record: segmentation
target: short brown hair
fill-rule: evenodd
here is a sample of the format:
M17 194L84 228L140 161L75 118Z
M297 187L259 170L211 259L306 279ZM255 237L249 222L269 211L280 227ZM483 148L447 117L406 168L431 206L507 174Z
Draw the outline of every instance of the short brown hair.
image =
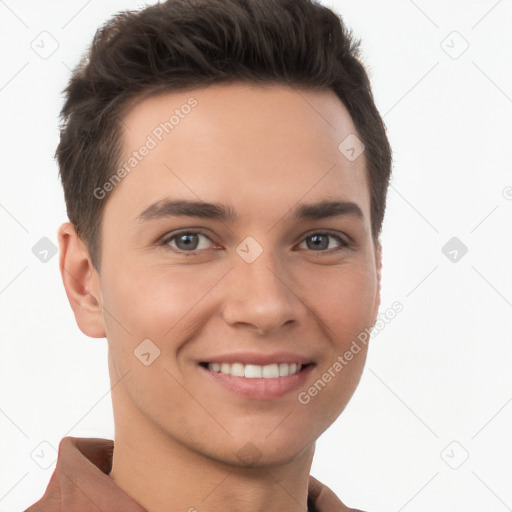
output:
M212 84L242 81L263 85L274 83L313 89L332 89L345 105L364 144L371 204L371 225L374 242L378 243L385 210L387 191L391 173L391 151L384 124L375 106L368 76L359 58L360 43L344 25L341 17L315 0L169 0L138 11L125 11L117 14L99 28L87 53L75 69L65 90L66 100L61 112L60 142L56 151L69 219L87 246L94 267L99 271L101 258L101 219L107 199L97 199L93 192L105 183L119 165L122 148L121 124L123 113L130 101L139 96L164 91L169 92Z

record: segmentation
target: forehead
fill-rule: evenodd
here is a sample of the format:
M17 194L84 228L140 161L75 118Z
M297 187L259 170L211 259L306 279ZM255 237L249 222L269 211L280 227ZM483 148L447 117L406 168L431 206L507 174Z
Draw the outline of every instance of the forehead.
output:
M117 186L111 201L114 206L121 201L140 212L151 203L169 196L227 203L235 209L263 213L262 204L268 211L274 204L291 206L303 198L313 201L326 196L358 200L363 211L369 207L364 153L354 160L348 159L338 146L349 137L357 136L357 131L345 106L331 90L307 90L275 85L260 86L237 83L217 85L184 91L160 94L139 100L128 111L123 120L123 147L121 164L128 171Z

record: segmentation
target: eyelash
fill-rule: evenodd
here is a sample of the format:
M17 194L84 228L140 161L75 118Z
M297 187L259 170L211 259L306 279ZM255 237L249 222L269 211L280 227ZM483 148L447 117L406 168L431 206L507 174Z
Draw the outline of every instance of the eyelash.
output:
M168 245L171 241L183 235L202 235L211 240L209 236L202 231L186 230L178 233L174 233L169 236L164 237L158 244L166 250L186 256L195 256L202 252L203 252L209 249L203 249L192 251L185 251L173 248ZM352 243L344 239L338 232L330 230L324 230L322 231L315 231L305 235L301 242L301 243L315 235L330 236L336 239L340 243L340 247L333 250L311 251L312 252L316 252L322 254L331 254L352 247Z

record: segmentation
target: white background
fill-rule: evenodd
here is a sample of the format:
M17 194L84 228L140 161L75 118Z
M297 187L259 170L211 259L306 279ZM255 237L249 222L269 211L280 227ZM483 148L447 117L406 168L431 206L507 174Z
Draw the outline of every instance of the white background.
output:
M385 120L394 154L393 175L382 239L384 247L382 312L398 299L405 309L374 338L360 386L341 418L319 439L312 474L331 487L347 505L374 512L425 511L503 512L512 509L512 269L512 65L512 4L511 0L450 1L442 0L340 1L328 2L363 41L363 58L371 77L376 103ZM57 229L66 218L63 194L53 156L58 139L58 114L62 104L61 91L97 28L117 10L138 8L142 2L85 0L43 2L2 0L0 6L1 68L0 82L1 138L0 224L1 228L0 301L2 333L0 363L0 512L20 511L41 497L56 464L42 470L30 455L42 441L56 447L64 435L114 438L108 378L106 340L88 338L78 330L61 282L57 255L42 264L31 249L44 236L57 245ZM467 246L468 252L455 263L443 254L442 247L454 236ZM44 30L59 44L56 51L44 60L31 48L46 37L45 49L54 44ZM51 461L51 448L44 446Z

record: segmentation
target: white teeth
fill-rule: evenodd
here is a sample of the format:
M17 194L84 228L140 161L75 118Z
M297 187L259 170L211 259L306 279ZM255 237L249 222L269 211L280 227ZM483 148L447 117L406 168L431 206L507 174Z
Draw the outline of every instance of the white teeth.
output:
M240 363L233 363L231 366L231 371L230 373L235 376L243 377L244 375L244 366Z
M278 364L271 364L262 367L262 377L267 378L278 378L279 376L279 368Z
M262 376L262 366L249 364L245 366L245 370L244 375L247 378L261 378ZM233 374L233 372L230 373Z
M281 363L279 364L275 363L263 366L259 365L236 363L231 364L227 363L208 363L208 369L213 371L235 376L249 378L275 378L288 376L299 372L302 368L302 364L290 363Z

